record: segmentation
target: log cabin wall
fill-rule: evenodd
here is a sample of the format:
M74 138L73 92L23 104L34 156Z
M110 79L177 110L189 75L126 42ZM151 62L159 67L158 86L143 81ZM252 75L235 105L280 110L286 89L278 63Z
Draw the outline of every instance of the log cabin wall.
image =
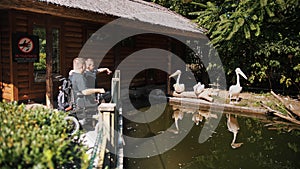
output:
M12 97L6 99L11 100L24 100L37 99L42 100L45 96L45 82L34 83L33 67L33 63L30 62L20 63L13 61L12 54L10 54L10 60L12 67L11 66L12 83L14 87L12 92L14 93ZM27 12L23 12L11 10L9 13L10 23L11 27L11 31L8 35L12 38L12 33L25 33L32 34L33 29L33 25L37 24L40 26L45 26L45 16L39 16L39 19L37 19L36 15ZM10 39L10 51L12 45Z
M104 25L104 23L98 23L90 21L79 20L48 15L22 11L10 10L1 10L1 37L1 85L1 98L8 100L24 101L31 100L41 101L45 100L46 86L45 82L34 82L34 68L33 63L18 63L13 61L11 51L11 41L12 33L20 32L32 34L34 26L43 26L48 30L52 28L59 29L59 42L60 70L60 74L67 76L69 71L72 69L72 61L79 53L87 39L96 31ZM176 43L164 36L156 34L144 34L131 37L128 42L123 42L118 44L106 54L99 67L107 67L113 71L117 68L118 64L129 55L139 50L149 48L158 48L171 51L172 53L171 44ZM139 72L133 80L123 83L130 83L131 86L141 86L149 84L167 84L168 79L166 73L158 70L144 70L146 71ZM105 88L106 90L110 90L110 82L112 75L107 76L104 72L96 77L99 79L97 85ZM58 93L58 87L59 83L54 78L53 85L53 97L55 101ZM152 59L150 55L143 61L146 62L156 64L157 61ZM134 66L142 60L137 60L132 62L132 66ZM180 56L183 50L178 48L179 52L175 53ZM168 63L168 59L162 62ZM130 71L130 65L126 71Z
M117 52L115 53L116 57L115 60L115 64L118 64L123 61L127 57L135 52L145 49L151 49L149 48L157 49L161 49L167 51L176 55L183 58L185 49L183 45L178 41L163 35L150 33L148 34L141 34L128 38L123 42L119 43L115 48ZM129 86L134 88L136 87L148 85L165 85L167 88L169 78L167 73L161 70L155 69L147 69L141 72L132 72L134 67L137 65L155 65L160 64L161 66L165 66L165 68L170 68L170 60L163 57L158 60L152 58L154 58L150 51L150 53L144 53L148 56L143 57L143 59L131 60L128 65L123 71L129 72L136 73L134 79L122 79L122 86L124 83L129 84ZM176 46L174 48L171 46ZM121 76L122 78L122 71Z
M162 50L170 51L170 39L167 37L161 35L155 34L146 34L144 35L136 36L135 40L136 42L136 49L139 50L149 48L164 49ZM136 85L141 84L141 85L150 84L159 84L166 83L167 78L167 74L163 72L156 69L149 69L144 71L137 75L135 79L131 82L132 85ZM168 60L164 60L164 59L157 60L153 59L153 55L152 57L150 52L149 56L145 57L148 58L142 61L147 62L147 64L156 65L159 63L166 63L165 67L166 65L167 67ZM141 60L138 61L141 62Z
M28 12L11 10L2 10L1 13L1 29L0 27L1 35L1 75L0 83L1 91L1 97L6 100L13 101L13 100L20 101L34 100L39 101L43 101L45 98L46 86L45 82L34 82L34 68L33 63L18 63L13 61L11 51L11 43L12 33L17 33L15 32L32 34L34 26L50 27L59 29L60 63L60 74L67 76L69 71L72 69L72 60L77 57L84 43L88 39L87 30L92 27L97 30L103 25L78 20L56 17ZM58 93L58 81L54 80L54 100ZM110 84L106 86L110 86Z
M78 22L67 21L63 22L62 31L62 36L61 40L62 48L62 56L64 56L62 60L61 69L64 70L62 73L64 76L67 76L69 71L71 70L73 66L72 63L73 59L78 56L84 42L84 35L83 37L84 29L82 23Z
M130 55L140 50L152 48L161 49L171 52L171 40L167 37L161 35L155 34L141 34L126 39L125 42L121 42L115 47L117 50L116 55L116 59L115 64L117 65L125 59ZM121 71L125 71L136 73L135 79L125 79L127 78L122 79L122 83L129 83L131 87L137 87L147 85L154 85L167 84L168 79L167 77L167 73L160 70L154 69L147 69L143 71L139 72L133 72L131 71L136 71L134 67L138 65L142 65L145 63L152 65L157 65L157 63L168 63L168 60L162 60L164 59L158 60L153 59L153 55L152 57L150 52L146 57L146 59L142 59L136 60L129 62L127 67Z
M0 11L0 21L1 19L0 26L0 60L1 64L0 73L1 74L0 79L0 99L11 100L13 97L13 88L12 81L11 70L10 51L10 40L11 42L10 36L10 32L9 15L8 11Z
M173 40L165 36L157 34L141 34L126 38L117 44L106 54L104 58L100 64L100 67L107 67L113 70L117 69L119 64L124 61L127 57L134 53L144 49L157 48L172 52L179 56L183 57L184 49L179 42ZM166 72L161 71L152 69L147 69L141 72L133 72L135 66L140 65L146 63L155 65L161 62L165 63L166 68L167 66L168 60L154 60L150 53L146 58L135 60L130 61L125 68L121 70L121 78L122 82L121 86L129 86L133 88L148 85L167 85L168 80L168 76ZM99 80L97 85L105 88L106 89L110 89L110 80L112 76L108 76L104 73L102 73L97 76ZM131 79L122 78L125 72L130 73L136 74L135 78ZM171 44L176 44L178 48L176 51L173 50ZM90 47L91 49L88 53L91 53L91 55L96 55L91 51L96 51L92 48L97 48L95 47ZM122 28L122 31L126 31L126 29L135 29L133 28Z

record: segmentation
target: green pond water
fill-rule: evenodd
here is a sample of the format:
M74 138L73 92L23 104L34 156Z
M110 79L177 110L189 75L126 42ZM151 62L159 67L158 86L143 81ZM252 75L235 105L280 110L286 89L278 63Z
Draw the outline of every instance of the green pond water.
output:
M295 129L288 131L285 125L276 126L268 124L273 123L270 119L246 117L241 115L230 115L236 118L240 128L236 138L236 143L243 143L240 147L235 149L231 147L231 142L233 138L233 133L228 130L226 114L233 112L218 114L221 118L212 135L204 143L199 143L198 139L201 132L203 130L204 122L209 119L205 119L197 125L192 121L193 113L184 112L182 120L178 120L179 130L177 134L174 124L174 119L172 118L174 111L172 105L168 104L162 114L156 119L148 123L137 123L124 118L124 134L131 137L140 138L150 138L167 132L168 134L165 138L166 143L170 142L171 145L173 139L177 139L177 135L183 134L184 138L173 146L164 149L160 146L161 142L157 141L153 145L149 145L148 148L164 150L161 154L151 155L142 158L128 157L124 158L124 168L129 169L208 169L212 168L229 169L300 169L300 129ZM125 138L125 144L124 151L130 151L134 154L137 151L143 151L143 149L139 150L143 143L137 142L135 148L127 147ZM183 125L184 120L193 126L190 128L186 128ZM134 110L130 115L135 116ZM144 108L143 112L149 108Z

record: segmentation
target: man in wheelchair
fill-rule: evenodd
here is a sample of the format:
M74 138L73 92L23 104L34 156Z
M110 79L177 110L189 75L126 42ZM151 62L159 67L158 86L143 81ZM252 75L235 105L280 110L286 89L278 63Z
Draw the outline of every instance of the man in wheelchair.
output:
M86 68L85 59L83 58L75 58L73 61L73 70L70 78L71 80L74 97L74 99L76 115L83 126L87 121L92 120L92 116L98 113L98 103L96 98L95 93L105 93L105 90L102 88L90 88L87 83L88 83L84 72L85 72Z

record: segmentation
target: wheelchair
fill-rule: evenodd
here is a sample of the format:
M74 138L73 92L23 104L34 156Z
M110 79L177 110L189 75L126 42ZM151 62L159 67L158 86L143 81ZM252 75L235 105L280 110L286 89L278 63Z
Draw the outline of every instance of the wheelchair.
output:
M100 93L95 94L97 95L84 95L80 93L74 93L74 91L72 87L72 83L71 79L64 77L60 75L60 76L55 77L58 78L60 82L62 82L60 86L59 87L59 93L57 98L58 102L58 109L67 113L68 113L68 120L72 123L73 128L69 129L71 133L75 133L75 131L77 132L81 129L85 129L90 130L94 129L96 121L93 117L93 116L98 114L98 106L103 102L110 102L111 98L111 96L110 92Z
M98 113L98 106L102 103L95 99L98 97L94 97L90 95L83 95L79 93L77 93L77 98L74 99L75 101L73 105L72 112L78 119L81 125L81 126L90 124L92 123L93 125L89 127L94 127L94 122L93 115L97 115Z

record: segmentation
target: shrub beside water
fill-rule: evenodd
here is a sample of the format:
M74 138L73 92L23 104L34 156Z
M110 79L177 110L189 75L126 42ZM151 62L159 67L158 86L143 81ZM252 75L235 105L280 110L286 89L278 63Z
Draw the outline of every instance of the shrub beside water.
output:
M66 122L64 121L65 113L40 108L32 110L26 110L24 105L19 105L15 103L10 103L0 102L0 168L42 168L40 169L48 168L52 169L57 168L86 168L87 162L87 156L85 153L85 149L81 143L74 142L74 138L70 137L66 132Z

